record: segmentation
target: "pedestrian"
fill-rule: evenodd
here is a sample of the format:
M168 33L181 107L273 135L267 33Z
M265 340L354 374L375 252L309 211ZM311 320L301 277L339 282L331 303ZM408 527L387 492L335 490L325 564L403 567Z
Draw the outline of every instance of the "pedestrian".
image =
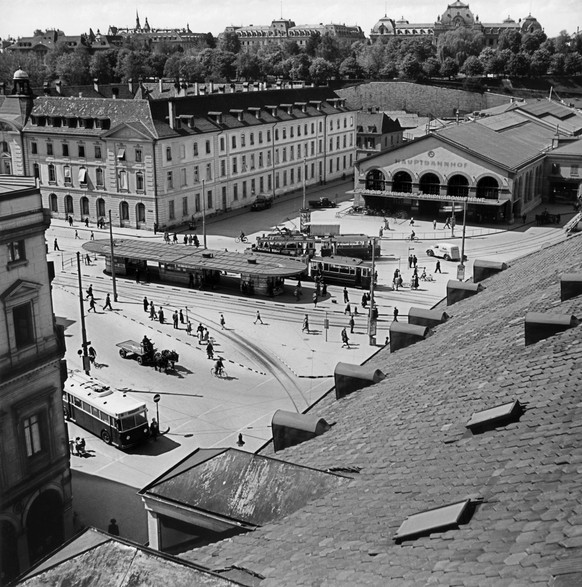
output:
M320 281L318 278L316 282L316 287L315 291L318 297L320 296L321 292L321 286Z
M173 316L173 325L174 329L178 329L178 325L179 317L177 311L174 311Z
M419 279L417 274L414 274L411 281L411 289L418 289L419 285Z
M76 228L75 233L75 239L80 239L79 234L78 236L78 231Z
M261 324L264 324L261 317L260 312L258 309L256 312L256 318L254 322L254 324L256 324L258 320Z
M191 233L189 236L189 246L192 246L193 242L193 236Z
M140 273L139 269L136 269L135 275L135 279L136 283L139 283L140 281Z
M349 296L348 291L346 287L344 287L343 292L344 303L348 303L349 301Z
M192 288L194 287L194 277L192 273L190 271L189 276L189 287Z
M324 298L327 294L327 285L323 279L321 280L322 288L322 295Z
M308 314L305 314L303 322L302 331L302 332L305 331L308 333L309 333L309 323Z
M111 303L110 295L109 292L106 296L106 299L105 304L103 308L104 310L106 309L113 310Z
M178 240L177 233L174 233L173 236L173 244L177 244L178 242Z
M87 455L86 450L86 443L84 439L80 437L76 437L75 442L75 448L78 456L83 456L83 457Z
M414 219L415 218L411 217L409 225L412 226L414 226Z
M384 230L382 226L379 229L379 237L382 238L383 236L383 230Z
M367 304L367 298L366 293L365 291L362 295L361 302L362 307L365 309Z
M413 261L413 257L411 253L408 258L409 269L410 268L412 268Z
M435 220L437 219L433 220L433 230L436 230L437 224L437 220Z
M441 265L440 260L437 260L436 262L435 273L442 273L441 270Z
M313 298L314 308L318 307L317 306L318 299L317 292L314 292L313 294Z
M92 265L91 260L89 253L88 252L85 256L85 264L90 266Z
M115 519L111 519L108 528L108 533L115 536L119 536L120 534L119 528Z
M398 281L398 286L401 287L403 286L403 279L401 274L399 274Z
M389 226L389 222L388 218L384 218L384 229L386 230L390 230Z
M57 238L55 238L54 241L54 251L60 251Z
M183 238L183 243L184 245L188 245L188 235L185 234Z
M185 319L183 313L183 312L180 308L179 312L179 316L180 324L184 324L185 323Z
M225 319L222 313L220 315L220 321L221 329L224 330L225 328Z
M73 219L71 215L70 216L69 214L68 219L69 226L72 226L73 224Z
M164 322L164 312L162 307L161 306L158 312L158 319L160 324L163 324Z
M213 359L214 358L213 347L212 343L209 341L206 347L207 356L209 359Z
M352 333L354 332L355 322L353 314L352 316L350 316L349 324L350 328L350 333Z
M89 227L89 219L87 216L85 219L85 226L88 227Z
M186 329L187 335L190 336L192 332L192 325L190 321L188 321Z
M413 265L416 269L418 261L418 260L416 256L417 255L413 255Z
M154 417L151 422L150 427L150 435L154 441L156 441L159 434L159 426L157 421Z
M149 304L148 300L146 296L144 296L143 301L143 306L144 312L148 312Z
M342 342L342 347L347 347L349 350L349 340L347 332L345 327L344 327L341 332Z
M447 217L444 224L443 229L450 228L451 228L450 221L450 217Z
M96 303L94 298L92 297L91 297L89 302L90 306L88 311L89 313L92 309L96 314Z
M393 321L398 321L398 319L399 311L397 307L394 307L393 314Z
M150 301L149 308L150 315L150 319L153 320L157 318L157 314L155 310L155 307L153 301Z
M87 294L86 299L92 298L94 297L93 292L92 284L91 283L86 291Z
M94 240L94 233L95 232L91 231L90 238L90 240Z
M90 346L88 350L88 354L89 358L91 364L95 364L96 356L96 351L94 347Z
M349 302L348 302L345 307L344 314L352 315L351 314L351 306Z

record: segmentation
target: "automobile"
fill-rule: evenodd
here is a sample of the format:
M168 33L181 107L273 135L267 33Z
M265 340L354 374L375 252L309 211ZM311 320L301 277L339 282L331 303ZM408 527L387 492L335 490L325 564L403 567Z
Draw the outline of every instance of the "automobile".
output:
M459 246L455 244L445 243L438 243L433 245L426 250L426 254L431 257L440 257L447 261L461 261L461 255ZM464 255L464 260L466 260L468 256Z
M321 197L316 200L309 200L309 206L312 208L333 208L337 207L337 203L326 197Z
M259 194L254 201L251 206L251 210L256 211L266 209L272 206L273 197Z

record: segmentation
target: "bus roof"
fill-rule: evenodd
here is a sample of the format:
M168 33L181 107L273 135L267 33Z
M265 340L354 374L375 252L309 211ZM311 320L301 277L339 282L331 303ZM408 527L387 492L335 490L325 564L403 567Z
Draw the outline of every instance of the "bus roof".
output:
M67 381L65 382L64 391L72 395L114 417L119 418L137 411L142 411L146 406L145 402L136 399L116 389L111 388L102 382L79 371L70 371Z
M356 266L371 267L371 263L366 262L361 259L343 256L329 256L325 257L313 257L310 262L313 263L326 263L335 265Z

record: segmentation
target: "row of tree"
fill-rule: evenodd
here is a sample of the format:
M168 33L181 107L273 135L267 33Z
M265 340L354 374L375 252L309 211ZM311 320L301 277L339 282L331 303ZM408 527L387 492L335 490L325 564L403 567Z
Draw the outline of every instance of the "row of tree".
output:
M225 82L233 79L260 80L273 76L286 79L311 81L320 84L334 78L376 80L398 78L417 80L439 77L451 78L460 73L471 77L485 75L518 77L552 75L582 75L582 33L571 36L564 31L556 38L549 38L541 31L524 34L511 30L502 32L496 47L486 46L484 35L463 28L439 35L436 45L428 38L381 38L373 43L367 41L347 42L328 35L313 34L301 49L294 40L243 51L236 33L225 33L217 42L210 34L193 47L184 48L173 45L155 46L127 39L121 47L92 53L90 47L84 45L73 50L60 43L42 62L33 56L14 56L8 52L0 53L0 80L10 84L14 70L20 67L28 72L33 86L42 86L43 82L59 79L70 85L86 85L97 79L102 83L118 83L155 77L180 78L190 82L197 81Z

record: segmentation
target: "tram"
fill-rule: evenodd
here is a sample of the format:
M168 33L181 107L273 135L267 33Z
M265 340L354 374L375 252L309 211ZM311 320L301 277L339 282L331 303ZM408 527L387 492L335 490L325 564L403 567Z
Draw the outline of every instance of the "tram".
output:
M328 237L322 239L321 256L341 256L354 257L362 259L371 259L373 251L375 257L379 257L381 253L381 246L378 239L364 234L344 234Z
M286 233L283 232L279 233L272 233L257 237L257 243L251 246L254 251L268 253L285 255L295 257L305 257L310 258L316 255L316 239L298 232L292 232Z
M365 289L370 287L372 275L372 265L361 259L342 256L329 256L325 257L315 257L310 260L308 268L309 277L315 280L323 278L326 283L348 286L359 287Z

